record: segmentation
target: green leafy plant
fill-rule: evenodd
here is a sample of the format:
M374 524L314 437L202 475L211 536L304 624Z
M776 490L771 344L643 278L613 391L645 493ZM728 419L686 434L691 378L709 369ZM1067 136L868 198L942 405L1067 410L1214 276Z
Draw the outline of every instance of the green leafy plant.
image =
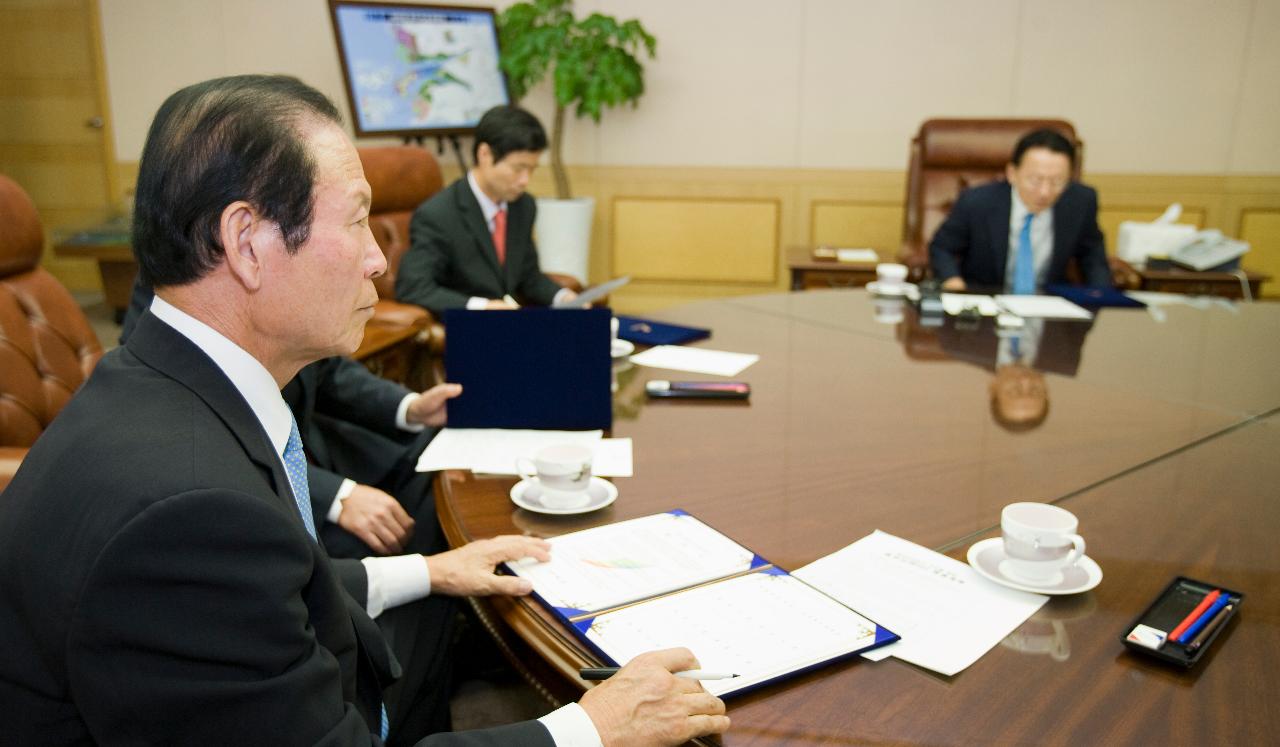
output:
M590 117L598 123L605 108L628 104L634 107L644 91L643 67L637 56L646 53L651 60L655 56L656 41L637 20L619 21L612 17L596 13L580 20L574 18L571 0L530 0L512 5L500 14L498 21L502 69L506 73L513 98L517 101L549 74L553 80L556 105L550 140L551 166L558 197L566 200L571 194L562 159L562 143L566 108L574 106L577 117Z

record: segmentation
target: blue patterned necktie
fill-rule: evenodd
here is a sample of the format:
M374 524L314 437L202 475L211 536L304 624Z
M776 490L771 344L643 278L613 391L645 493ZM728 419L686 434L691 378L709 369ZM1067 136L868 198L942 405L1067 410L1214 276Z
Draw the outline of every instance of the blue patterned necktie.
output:
M293 493L304 524L308 532L314 540L317 536L310 504L309 491L307 479L307 465L296 421L291 416L291 431L283 455L283 460Z
M283 458L288 478L305 527L313 540L317 538L313 515L310 506L306 459L296 421L291 416L291 431L284 451ZM389 732L389 719L385 704L382 704L380 716L380 736L385 743Z
M1022 295L1035 294L1035 277L1030 236L1030 229L1034 214L1028 212L1019 235L1017 252L1014 269L1013 294Z

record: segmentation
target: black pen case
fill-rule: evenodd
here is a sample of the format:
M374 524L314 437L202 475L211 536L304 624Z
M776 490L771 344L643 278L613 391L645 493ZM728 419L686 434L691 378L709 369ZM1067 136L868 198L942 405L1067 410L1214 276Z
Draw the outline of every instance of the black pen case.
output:
M1121 632L1120 639L1125 646L1138 653L1186 668L1191 668L1201 659L1238 613L1244 597L1244 593L1185 577L1179 576L1166 586L1150 605ZM1228 598L1231 609L1223 609L1222 619L1203 640L1198 648L1192 649L1190 645L1167 640L1153 649L1149 635L1152 630L1170 634L1199 604L1215 588Z

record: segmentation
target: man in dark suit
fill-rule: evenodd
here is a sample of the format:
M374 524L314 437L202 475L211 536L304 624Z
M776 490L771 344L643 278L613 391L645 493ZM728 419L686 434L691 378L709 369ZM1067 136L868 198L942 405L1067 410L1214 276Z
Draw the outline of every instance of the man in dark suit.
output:
M931 241L929 248L931 268L944 290L987 289L1008 293L1033 293L1043 286L1068 282L1068 265L1075 259L1082 281L1090 287L1113 287L1102 235L1097 223L1097 194L1092 188L1069 180L1076 156L1074 145L1055 130L1043 129L1028 134L1019 141L1006 168L1006 179L972 188L962 193Z
M437 314L451 308L504 309L518 305L547 305L576 298L575 292L561 287L541 272L532 235L537 205L526 189L547 141L543 127L532 114L513 106L498 106L486 112L477 125L473 154L475 165L468 174L422 204L415 212L410 227L410 248L402 257L396 280L396 296L399 301L417 304Z
M447 548L436 519L432 490L433 473L417 473L416 461L444 421L446 401L462 392L458 385L444 383L420 394L375 375L351 358L336 356L307 365L281 391L297 422L308 457L308 482L316 527L330 557L359 558L407 551L430 554ZM119 343L125 344L155 295L139 278L134 284Z
M363 605L373 604L374 575L328 557L315 538L299 431L278 390L311 361L356 350L376 297L372 281L386 266L367 224L370 197L357 154L331 101L293 78L243 75L189 86L164 102L150 130L140 166L133 238L141 273L158 295L127 345L111 352L30 452L5 493L0 528L0 633L7 645L0 663L0 693L6 738L20 744L380 744L386 735L382 693L399 668ZM614 678L542 719L479 732L433 735L426 744L553 744L562 739L675 743L728 728L722 702L671 672L697 665L689 651L671 650L638 656ZM501 536L437 555L395 559L410 578L425 574L432 594L528 593L528 584L494 575L495 564L520 557L548 558L545 541ZM396 583L379 592L394 600Z

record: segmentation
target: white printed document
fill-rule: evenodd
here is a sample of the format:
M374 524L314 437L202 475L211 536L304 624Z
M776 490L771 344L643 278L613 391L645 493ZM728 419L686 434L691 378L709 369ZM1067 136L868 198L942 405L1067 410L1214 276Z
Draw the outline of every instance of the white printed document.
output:
M673 345L661 345L631 356L630 361L638 365L681 371L727 376L734 376L759 360L759 355L738 353Z
M463 429L445 428L440 431L420 456L416 469L420 472L448 469L469 469L476 473L517 475L516 461L521 458L532 458L537 451L548 446L566 444L582 445L593 450L593 475L610 477L632 476L632 439L603 439L601 430L582 431L521 430L517 429Z
M1092 319L1092 313L1072 302L1057 296L1035 295L996 295L995 300L998 305L1010 313L1025 318L1077 319L1084 320Z
M822 589L825 593L899 634L902 640L871 652L872 660L890 655L949 676L968 667L1026 620L1048 600L1047 596L1009 589L986 580L966 564L879 530L794 572L793 576Z
M714 695L729 694L893 641L897 636L834 598L786 573L685 512L673 511L565 534L551 539L551 561L543 563L529 559L507 564L512 573L531 580L535 597L575 633L620 666L646 651L681 646L691 649L703 669L738 674L735 678L703 682L703 686Z

